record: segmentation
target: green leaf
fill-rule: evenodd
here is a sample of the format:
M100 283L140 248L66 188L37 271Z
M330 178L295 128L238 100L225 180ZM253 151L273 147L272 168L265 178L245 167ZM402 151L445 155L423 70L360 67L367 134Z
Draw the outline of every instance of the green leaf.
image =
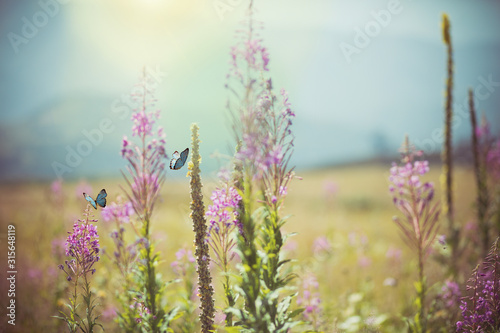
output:
M298 308L300 309L293 310L293 311L289 313L289 317L292 318L296 316L301 314L305 309L303 308Z

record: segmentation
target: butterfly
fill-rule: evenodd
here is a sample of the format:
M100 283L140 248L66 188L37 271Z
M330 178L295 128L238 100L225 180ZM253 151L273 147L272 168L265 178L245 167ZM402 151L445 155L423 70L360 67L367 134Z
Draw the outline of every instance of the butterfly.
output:
M173 153L173 157L170 162L170 169L175 170L177 170L181 168L185 163L189 153L189 148L187 148L179 154L178 150Z
M95 200L89 195L88 195L85 193L83 193L84 198L96 209L97 209L97 205L104 207L106 206L106 200L107 194L105 190L103 188L97 196Z

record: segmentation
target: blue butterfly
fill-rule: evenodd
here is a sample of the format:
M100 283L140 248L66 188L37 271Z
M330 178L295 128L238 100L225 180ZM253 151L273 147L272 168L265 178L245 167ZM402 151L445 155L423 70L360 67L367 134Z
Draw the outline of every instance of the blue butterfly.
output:
M189 153L189 148L187 148L179 154L178 150L174 152L172 157L173 157L170 162L170 169L175 170L177 170L181 168L185 163Z
M87 193L83 193L84 198L96 209L98 204L101 207L105 207L106 205L106 200L107 194L105 190L103 188L97 196L95 201L91 196L86 194Z

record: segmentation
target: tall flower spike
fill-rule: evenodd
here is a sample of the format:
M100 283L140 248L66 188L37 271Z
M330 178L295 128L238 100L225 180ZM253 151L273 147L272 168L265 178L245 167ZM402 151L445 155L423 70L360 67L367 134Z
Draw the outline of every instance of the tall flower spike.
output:
M438 227L439 209L439 203L432 204L434 193L434 187L432 183L423 183L419 178L429 171L428 161L414 161L414 157L420 155L415 153L412 149L407 136L402 148L403 157L399 166L394 162L390 170L389 180L391 183L389 190L393 197L393 202L403 215L404 219L395 218L394 220L400 229L404 238L408 241L408 245L417 253L418 259L418 271L419 279L415 284L417 291L417 299L415 303L417 307L417 314L413 323L409 323L411 331L418 332L425 332L427 324L426 301L425 303L426 290L424 268L424 263L430 247L433 243L435 239Z
M476 180L477 192L477 207L476 205L478 222L481 235L483 249L482 253L484 257L488 252L489 242L489 227L486 214L487 215L489 203L486 174L484 166L482 162L479 141L478 129L476 118L476 113L474 105L473 89L469 89L469 105L470 117L472 129L472 133L471 137L472 141L472 148L474 160L474 171Z
M286 238L282 233L281 229L286 220L279 214L288 190L288 182L293 176L293 167L288 166L293 148L293 134L291 130L294 115L286 91L282 90L280 95L274 95L271 78L267 75L269 58L267 51L263 46L253 15L253 1L249 2L247 26L238 31L240 39L231 51L232 63L226 87L230 93L227 106L231 116L235 141L237 146L234 162L233 184L227 184L237 190L241 198L238 203L237 218L242 230L237 238L237 251L241 260L240 273L241 277L235 280L238 285L237 291L243 299L244 307L235 307L229 293L226 322L226 326L232 326L232 314L236 317L235 324L249 330L261 332L286 332L300 322L292 320L298 314L289 310L293 295L285 295L290 290L286 287L295 276L284 269L289 260L283 258L281 250Z
M96 299L91 290L91 277L95 272L94 264L100 259L100 253L99 236L97 232L97 227L90 222L98 222L94 219L90 209L90 204L88 204L84 213L84 218L76 221L73 226L73 231L69 233L65 245L66 255L73 258L70 260L66 260L64 265L59 265L59 268L66 273L68 282L72 284L72 291L68 306L70 313L68 314L61 311L62 316L56 317L66 322L70 332L93 332L95 326L101 326L97 321L100 315L95 314L96 303ZM80 294L83 301L83 310L78 310L80 304L79 302Z
M169 323L176 309L167 313L161 303L165 287L164 283L156 273L156 267L159 260L159 255L155 253L154 245L151 239L151 217L163 183L165 178L164 173L166 155L165 150L165 135L162 129L155 126L155 121L160 117L160 110L153 109L156 101L154 97L154 87L149 83L149 79L144 70L142 79L132 97L138 104L131 118L133 123L132 130L134 141L123 138L121 154L128 162L127 169L128 175L121 171L127 184L127 188L122 188L126 195L141 224L140 233L142 240L139 249L139 258L137 262L136 277L137 288L143 296L144 307L149 310L142 313L140 320L142 326L146 326L153 332L161 332Z
M210 262L209 247L206 241L207 227L205 216L200 171L200 165L201 157L199 153L199 143L198 132L199 128L197 124L192 124L191 128L192 134L192 148L191 161L188 166L189 170L188 174L191 178L190 184L191 186L191 217L193 221L193 230L195 233L195 244L196 248L195 253L198 267L197 271L198 275L199 294L201 298L200 309L200 319L203 333L207 333L213 330L215 312L213 296L214 292L213 288L211 284L212 280L210 273L209 266Z
M133 112L131 119L133 123L132 130L132 137L137 136L138 143L123 137L121 155L128 163L127 169L129 176L122 172L128 186L128 190L123 189L133 208L140 220L149 222L153 209L163 183L166 154L165 151L165 135L162 128L155 126L155 122L160 116L160 110L149 110L154 108L156 100L153 95L154 91L148 85L148 79L145 74L138 86L136 92L132 97L141 106Z
M452 177L453 168L452 163L452 124L453 110L452 106L453 100L453 51L450 33L450 22L447 15L443 13L442 22L443 41L447 48L447 70L445 112L445 119L444 130L445 138L442 153L442 158L443 166L441 182L443 187L443 213L446 217L448 222L448 230L452 254L450 260L450 268L453 274L456 274L456 261L458 241L458 229L454 226L453 215Z

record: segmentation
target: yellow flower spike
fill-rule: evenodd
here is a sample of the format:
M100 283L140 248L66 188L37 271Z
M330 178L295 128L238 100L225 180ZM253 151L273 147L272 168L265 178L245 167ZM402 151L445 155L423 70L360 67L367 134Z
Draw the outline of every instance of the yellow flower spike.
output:
M450 24L449 19L446 13L443 13L442 18L442 23L443 39L444 43L449 44L450 44L450 34L449 32L450 28Z

